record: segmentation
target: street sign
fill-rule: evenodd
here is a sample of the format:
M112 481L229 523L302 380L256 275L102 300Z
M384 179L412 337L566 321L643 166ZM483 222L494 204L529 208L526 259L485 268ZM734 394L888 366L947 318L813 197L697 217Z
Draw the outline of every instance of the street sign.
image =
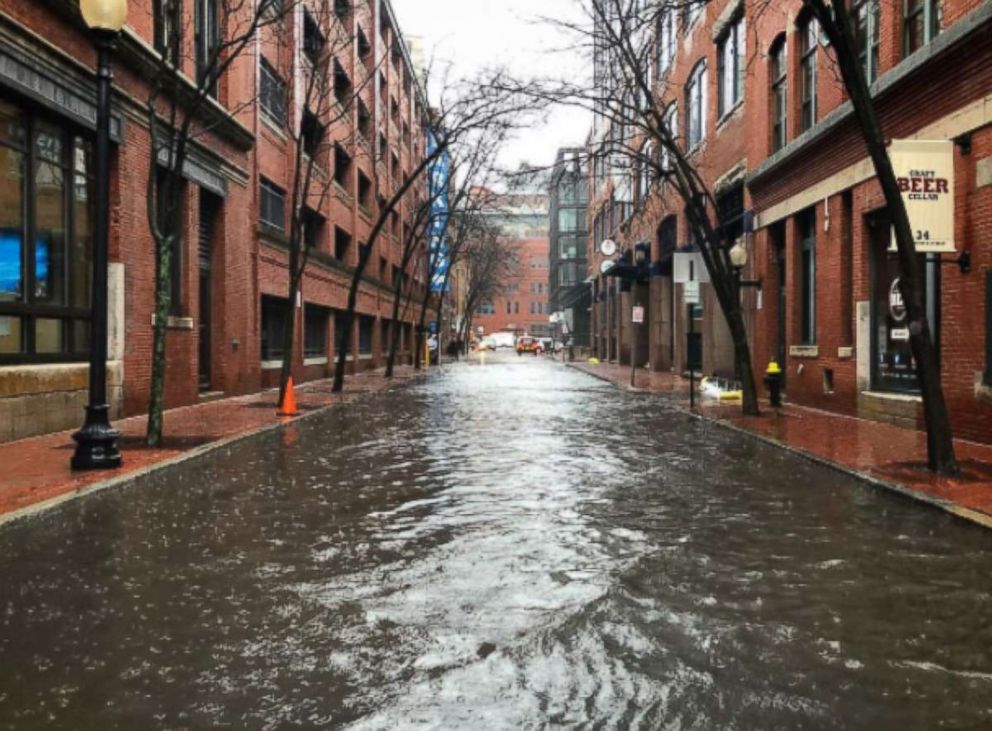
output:
M700 288L700 283L697 281L691 281L683 284L683 292L685 305L697 305L701 303Z
M437 320L433 320L428 323L428 330L429 334L434 335L438 333L439 328Z
M674 283L681 284L692 281L705 283L710 281L709 274L701 253L697 252L676 252L673 258L674 263L673 274Z
M637 324L643 324L644 320L645 312L645 308L641 306L634 306L632 310L632 323Z

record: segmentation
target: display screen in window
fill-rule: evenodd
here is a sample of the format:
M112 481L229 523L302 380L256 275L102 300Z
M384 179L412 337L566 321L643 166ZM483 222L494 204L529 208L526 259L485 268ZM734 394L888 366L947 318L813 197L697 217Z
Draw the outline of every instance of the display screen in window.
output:
M21 250L21 238L20 231L0 231L0 301L15 301L20 299L22 295Z

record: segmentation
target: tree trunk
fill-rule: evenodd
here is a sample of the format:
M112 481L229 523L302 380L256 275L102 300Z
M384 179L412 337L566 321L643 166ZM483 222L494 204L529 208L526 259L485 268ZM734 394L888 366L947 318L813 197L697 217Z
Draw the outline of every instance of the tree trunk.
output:
M931 470L944 475L957 475L960 471L955 454L950 420L942 390L938 356L927 317L923 293L922 277L910 222L890 159L884 134L856 50L847 3L837 0L833 3L836 21L822 0L803 0L811 7L836 49L835 54L869 155L873 163L891 221L895 229L900 270L900 289L908 315L911 347L916 364L916 370L921 389L927 432L928 463Z
M400 328L398 323L402 284L401 285L402 277L399 277L400 283L394 290L394 298L391 316L391 323L390 342L386 365L385 376L387 379L393 377L395 364L399 343Z
M166 344L171 301L170 281L171 259L173 241L172 236L155 239L156 257L155 296L149 407L146 431L146 444L151 447L161 446L163 432L165 375L166 363Z

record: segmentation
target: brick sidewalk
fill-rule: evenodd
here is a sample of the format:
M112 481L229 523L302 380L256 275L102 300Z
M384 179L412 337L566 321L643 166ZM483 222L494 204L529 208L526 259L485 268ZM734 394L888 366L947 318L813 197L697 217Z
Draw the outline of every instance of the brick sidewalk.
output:
M143 443L147 417L139 416L118 421L113 424L123 434L119 443L124 456L124 467L115 471L72 472L69 463L75 444L71 438L72 430L0 444L0 523L27 512L56 504L107 482L127 479L196 451L208 448L295 420L277 415L277 390L268 391L169 410L164 415L164 444L152 450ZM404 383L419 374L411 367L397 368L393 382L385 380L381 370L350 376L346 379L344 394L331 394L331 380L322 380L305 384L295 389L301 417L320 409L352 400L359 394L383 390L395 383Z
M793 449L857 476L899 491L986 526L992 528L992 445L955 440L956 452L963 471L961 477L952 479L935 476L927 470L925 433L887 424L791 405L775 411L765 402L761 417L743 417L739 405L721 404L709 399L697 401L697 414L746 431L779 445ZM639 369L635 383L638 390L671 394L688 409L688 381L668 373L652 373ZM630 367L605 364L573 363L574 368L624 387L629 386Z

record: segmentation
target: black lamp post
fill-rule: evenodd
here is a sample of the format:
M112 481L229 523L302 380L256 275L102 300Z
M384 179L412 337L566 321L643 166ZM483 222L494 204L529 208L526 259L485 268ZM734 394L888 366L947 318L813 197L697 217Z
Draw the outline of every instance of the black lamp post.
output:
M121 467L122 457L116 443L120 433L110 426L106 378L108 328L108 275L110 100L112 78L110 56L127 16L127 0L81 0L80 7L84 21L93 34L98 53L97 104L97 132L95 170L96 184L96 213L94 227L93 277L90 345L89 396L84 426L72 437L78 443L71 462L72 469L107 469Z

